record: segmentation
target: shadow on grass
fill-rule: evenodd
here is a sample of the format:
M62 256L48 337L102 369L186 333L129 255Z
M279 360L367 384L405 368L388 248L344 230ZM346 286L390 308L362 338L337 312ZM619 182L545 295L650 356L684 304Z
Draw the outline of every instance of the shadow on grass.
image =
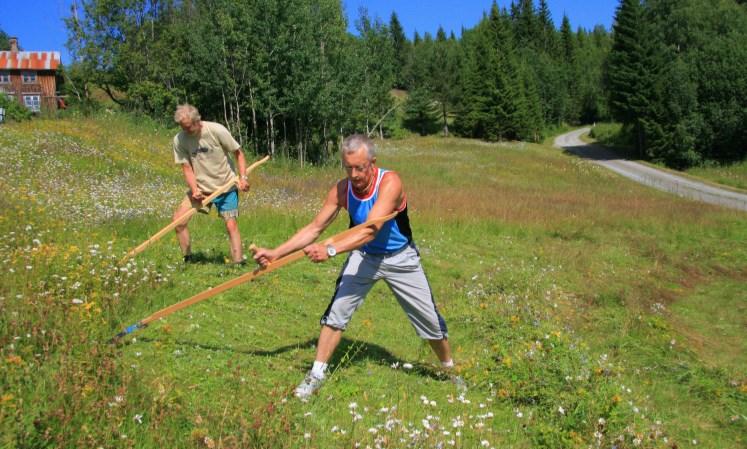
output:
M225 255L221 253L217 252L213 252L207 253L200 251L191 254L191 258L187 265L191 264L195 265L200 264L210 264L225 265Z
M563 146L563 154L573 155L585 159L600 161L629 159L621 153L616 152L607 148L597 145L589 144L591 145L575 146Z
M329 364L336 366L343 364L343 369L345 364L360 364L367 361L388 367L396 366L400 367L409 361L400 359L381 346L367 342L343 337ZM246 349L239 349L222 345L197 343L193 341L176 340L170 341L175 344L205 350L230 352L259 357L273 357L289 351L300 349L308 349L313 350L316 346L316 338L267 350L258 349L254 350ZM444 380L443 373L425 365L413 363L413 367L405 372L424 377L439 380ZM168 340L158 338L140 337L138 341L149 343L155 342L168 343ZM342 364L347 354L350 354L350 360Z

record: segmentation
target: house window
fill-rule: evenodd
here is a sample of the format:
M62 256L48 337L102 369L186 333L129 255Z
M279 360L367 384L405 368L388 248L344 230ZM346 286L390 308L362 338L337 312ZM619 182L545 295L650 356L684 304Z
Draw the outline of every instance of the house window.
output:
M9 84L10 82L10 72L6 70L0 70L0 84Z
M40 112L40 95L24 95L24 105L31 110L35 112Z
M36 83L37 81L37 75L35 71L23 71L22 74L22 79L23 83Z

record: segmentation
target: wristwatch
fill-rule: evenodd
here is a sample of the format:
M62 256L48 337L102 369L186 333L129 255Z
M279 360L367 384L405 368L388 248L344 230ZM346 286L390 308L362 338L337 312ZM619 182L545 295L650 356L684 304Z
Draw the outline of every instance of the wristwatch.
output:
M332 244L328 244L326 247L327 251L327 255L330 257L332 257L336 256L337 252L337 251L333 245Z
M248 176L246 175L241 175L240 179L244 181L248 181Z

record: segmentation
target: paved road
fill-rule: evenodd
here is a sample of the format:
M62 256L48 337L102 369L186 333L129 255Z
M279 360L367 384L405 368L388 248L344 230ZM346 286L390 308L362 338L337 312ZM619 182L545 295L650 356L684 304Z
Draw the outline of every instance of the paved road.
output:
M579 136L589 132L591 128L583 128L556 137L554 145L580 157L590 160L637 182L684 197L722 206L747 211L747 195L715 187L653 168L647 165L621 159L613 153L603 147L583 142Z

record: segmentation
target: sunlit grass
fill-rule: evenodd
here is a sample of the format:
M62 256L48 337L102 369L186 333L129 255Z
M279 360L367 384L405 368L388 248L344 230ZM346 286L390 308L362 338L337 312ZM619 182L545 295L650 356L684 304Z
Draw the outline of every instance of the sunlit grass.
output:
M118 116L38 122L0 127L0 145L8 156L0 165L0 258L0 446L7 447L515 447L741 447L747 430L747 391L743 286L747 280L747 227L744 214L680 199L638 185L547 146L518 143L485 143L453 138L414 138L383 143L378 164L398 171L404 180L415 235L439 308L448 322L458 368L471 387L463 396L442 375L429 348L418 339L387 287L378 284L354 318L332 363L333 373L319 395L304 404L290 394L313 360L319 317L328 303L342 258L320 266L301 261L152 324L117 346L105 344L110 336L151 313L246 271L223 264L229 249L222 222L216 215L195 217L190 225L194 250L204 255L205 263L183 266L174 236L167 236L123 267L116 264L124 253L166 224L185 188L171 155L171 130ZM241 198L240 230L245 244L277 245L311 218L328 188L344 173L335 165L302 169L275 160L252 175L252 191ZM348 220L341 216L326 234L345 229Z

